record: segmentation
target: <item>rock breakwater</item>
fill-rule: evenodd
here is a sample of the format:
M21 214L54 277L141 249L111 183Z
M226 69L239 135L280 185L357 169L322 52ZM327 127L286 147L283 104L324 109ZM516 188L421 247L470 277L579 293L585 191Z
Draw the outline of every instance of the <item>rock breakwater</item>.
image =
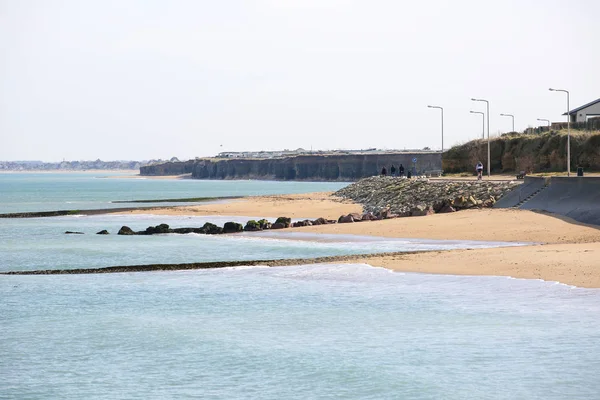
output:
M499 199L519 184L513 182L471 181L435 181L424 179L410 179L395 177L386 177L378 176L363 179L336 192L335 195L361 204L365 212L377 214L386 213L386 217L421 216L436 213L453 212L458 210L479 207L491 207Z

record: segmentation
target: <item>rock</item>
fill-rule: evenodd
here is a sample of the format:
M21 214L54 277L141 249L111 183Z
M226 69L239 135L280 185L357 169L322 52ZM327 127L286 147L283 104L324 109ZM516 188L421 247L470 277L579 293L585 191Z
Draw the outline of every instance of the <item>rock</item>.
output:
M219 234L223 233L223 228L219 227L214 224L208 222L206 223L205 223L201 229L207 234Z
M449 204L451 203L447 203L437 212L440 213L448 213L457 211Z
M254 220L249 220L244 227L244 231L258 231L262 230L261 225L260 223Z
M279 223L284 225L285 228L287 228L291 226L291 218L285 217L278 217L275 222L275 223Z
M361 218L362 221L370 221L377 220L377 217L371 212L366 212L368 213L364 213Z
M271 222L265 219L262 219L256 222L260 223L259 224L261 229L271 229Z
M279 222L278 222L272 224L270 229L283 229L288 227L283 223Z
M176 228L172 229L172 231L173 233L184 234L194 233L199 234L205 234L206 232L201 228L195 228L186 227L182 228Z
M430 215L435 213L433 206L428 206L423 204L419 204L421 205L418 205L412 209L410 215L413 216L425 216Z
M353 218L354 222L358 222L362 221L362 215L358 213L350 213L349 215Z
M102 230L98 232L95 234L102 235L107 235L110 233L106 230Z
M328 221L324 218L320 217L313 221L312 222L313 225L323 225L328 223Z
M233 222L226 222L223 227L223 233L227 234L232 233L236 233L241 232L244 230L244 226L239 223Z
M353 216L350 214L346 215L339 216L338 223L351 223L355 222Z
M65 231L65 234L84 234L83 232L73 231Z
M135 233L130 227L126 226L122 226L118 232L118 235L135 235Z
M293 222L292 227L297 227L312 226L313 224L313 222L309 220L305 220L301 221Z
M158 234L164 234L173 232L169 229L169 224L160 224L158 225L153 227L151 226L147 228L143 234L149 235Z

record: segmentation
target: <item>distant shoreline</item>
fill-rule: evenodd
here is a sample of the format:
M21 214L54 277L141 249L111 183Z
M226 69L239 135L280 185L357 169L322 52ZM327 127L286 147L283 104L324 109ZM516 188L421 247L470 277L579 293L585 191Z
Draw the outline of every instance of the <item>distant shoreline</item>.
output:
M137 173L139 176L139 170L135 169L128 170L118 169L97 169L75 170L62 169L56 170L38 170L34 169L20 170L9 170L1 169L0 174L25 173L97 173Z

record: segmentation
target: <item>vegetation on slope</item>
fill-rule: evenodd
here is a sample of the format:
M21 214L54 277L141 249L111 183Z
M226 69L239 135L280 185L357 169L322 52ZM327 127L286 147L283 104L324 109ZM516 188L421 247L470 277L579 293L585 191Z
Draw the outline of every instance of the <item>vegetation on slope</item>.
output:
M508 134L490 139L491 170L496 173L525 171L529 173L538 172L554 172L566 170L567 150L567 130L538 134ZM577 131L571 130L571 170L581 167L588 171L600 171L600 131ZM487 140L478 139L451 148L443 154L443 169L445 173L472 172L478 160L486 164L487 156Z

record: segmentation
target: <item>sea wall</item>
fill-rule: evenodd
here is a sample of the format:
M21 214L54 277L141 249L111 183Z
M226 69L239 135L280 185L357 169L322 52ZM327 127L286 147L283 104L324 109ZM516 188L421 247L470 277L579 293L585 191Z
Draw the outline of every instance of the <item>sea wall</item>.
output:
M141 175L173 175L191 173L193 178L200 179L244 179L289 180L340 181L353 181L370 176L379 175L384 166L389 170L393 164L397 167L402 163L406 170L414 168L419 175L428 171L441 170L441 156L439 152L421 152L417 153L360 154L344 155L312 155L273 159L203 159L185 162L154 165L140 168ZM418 159L416 165L411 162L414 158Z
M554 176L546 178L538 177L526 177L525 183L503 201L498 202L494 207L501 208L508 208L513 207L528 210L539 210L561 215L571 218L578 222L600 226L600 177L558 177Z

